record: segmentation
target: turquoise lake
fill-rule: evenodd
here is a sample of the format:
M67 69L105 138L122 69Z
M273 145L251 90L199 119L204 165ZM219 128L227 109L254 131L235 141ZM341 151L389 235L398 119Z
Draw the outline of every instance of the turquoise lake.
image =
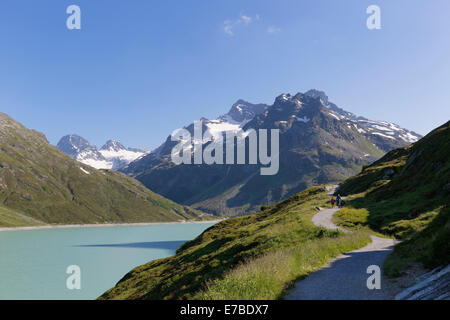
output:
M149 261L173 255L178 247L183 243L194 238L215 223L183 223L181 224L166 224L143 226L122 226L27 230L0 231L0 299L94 299L113 286L129 271L133 268ZM81 290L75 289L69 290L66 285L66 280L70 275L66 271L69 265L76 265L80 267L81 273Z

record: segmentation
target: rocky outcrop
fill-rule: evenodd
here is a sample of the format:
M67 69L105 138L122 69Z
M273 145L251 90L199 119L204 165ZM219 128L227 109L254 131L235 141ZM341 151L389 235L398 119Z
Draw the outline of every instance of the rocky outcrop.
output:
M429 272L417 278L417 283L396 295L395 300L450 300L450 264L445 267L443 266L436 268Z

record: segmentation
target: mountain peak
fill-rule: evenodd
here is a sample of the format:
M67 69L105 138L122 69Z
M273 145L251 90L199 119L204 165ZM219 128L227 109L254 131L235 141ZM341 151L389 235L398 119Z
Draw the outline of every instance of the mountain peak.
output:
M126 150L127 148L119 142L114 140L109 140L99 149L102 150L106 150L115 151Z
M304 94L306 95L313 98L317 99L317 98L321 100L324 105L327 105L329 101L328 98L328 97L324 91L316 90L317 89L312 89L308 91Z
M57 146L60 150L69 155L73 157L79 153L84 151L87 150L92 150L96 149L95 146L91 145L88 140L87 140L80 136L76 134L70 134L61 138L58 143Z
M265 104L253 104L246 101L242 99L239 99L233 104L228 113L218 118L221 120L240 123L244 123L249 121L253 119L257 115L265 111L269 107Z
M65 141L82 142L89 143L88 141L79 135L75 134L69 134L65 136L64 136L60 139L60 143L61 141Z
M275 98L275 102L282 101L290 101L292 98L291 94L287 93L283 93L281 94Z

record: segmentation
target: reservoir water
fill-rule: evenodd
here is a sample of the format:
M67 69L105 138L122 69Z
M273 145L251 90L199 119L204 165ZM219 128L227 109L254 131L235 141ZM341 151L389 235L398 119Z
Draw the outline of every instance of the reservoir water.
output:
M178 247L186 241L194 238L215 223L181 223L140 226L83 227L77 228L26 230L16 230L0 231L0 299L94 299L113 286L129 271L133 268L149 261L173 255ZM67 268L73 264L80 268L81 289L68 289L66 283L71 274L66 274Z

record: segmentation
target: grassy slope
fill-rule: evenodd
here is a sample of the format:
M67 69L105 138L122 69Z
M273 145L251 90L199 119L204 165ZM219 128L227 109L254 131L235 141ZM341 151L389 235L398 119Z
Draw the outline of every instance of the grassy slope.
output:
M121 173L109 170L98 170L78 162L61 152L57 148L49 145L43 134L26 128L4 114L0 114L0 226L6 227L36 225L45 223L64 224L87 223L172 221L201 217L199 212L171 201L150 191L139 182Z
M301 242L296 245L272 251L256 259L250 260L225 273L224 277L215 280L208 283L205 289L195 295L195 299L216 300L241 300L265 299L272 300L282 298L287 289L295 282L303 279L312 272L316 271L331 260L343 253L351 251L361 247L369 242L366 232L358 232L339 237L321 237L317 239Z
M40 221L19 213L6 207L0 206L0 226L3 227L8 227L31 226L42 225L45 224Z
M213 298L234 299L259 299L263 298L272 299L280 298L286 288L296 280L300 279L320 267L332 258L340 254L363 246L370 241L366 232L346 234L317 227L310 220L317 211L314 206L327 206L328 199L320 187L315 187L304 191L280 203L264 208L261 212L242 217L232 218L219 223L210 228L195 239L184 244L173 257L156 260L136 268L130 272L113 288L102 295L101 299L190 299L195 298L206 299Z
M387 260L385 264L387 275L398 276L410 261L422 262L428 268L450 263L450 224L449 220L450 212L449 208L450 190L450 121L435 130L418 142L410 146L394 150L378 161L367 167L358 175L345 181L341 186L341 194L353 194L352 200L348 201L348 207L335 214L336 222L348 228L356 228L362 226L402 239L402 243L395 248L394 252Z

